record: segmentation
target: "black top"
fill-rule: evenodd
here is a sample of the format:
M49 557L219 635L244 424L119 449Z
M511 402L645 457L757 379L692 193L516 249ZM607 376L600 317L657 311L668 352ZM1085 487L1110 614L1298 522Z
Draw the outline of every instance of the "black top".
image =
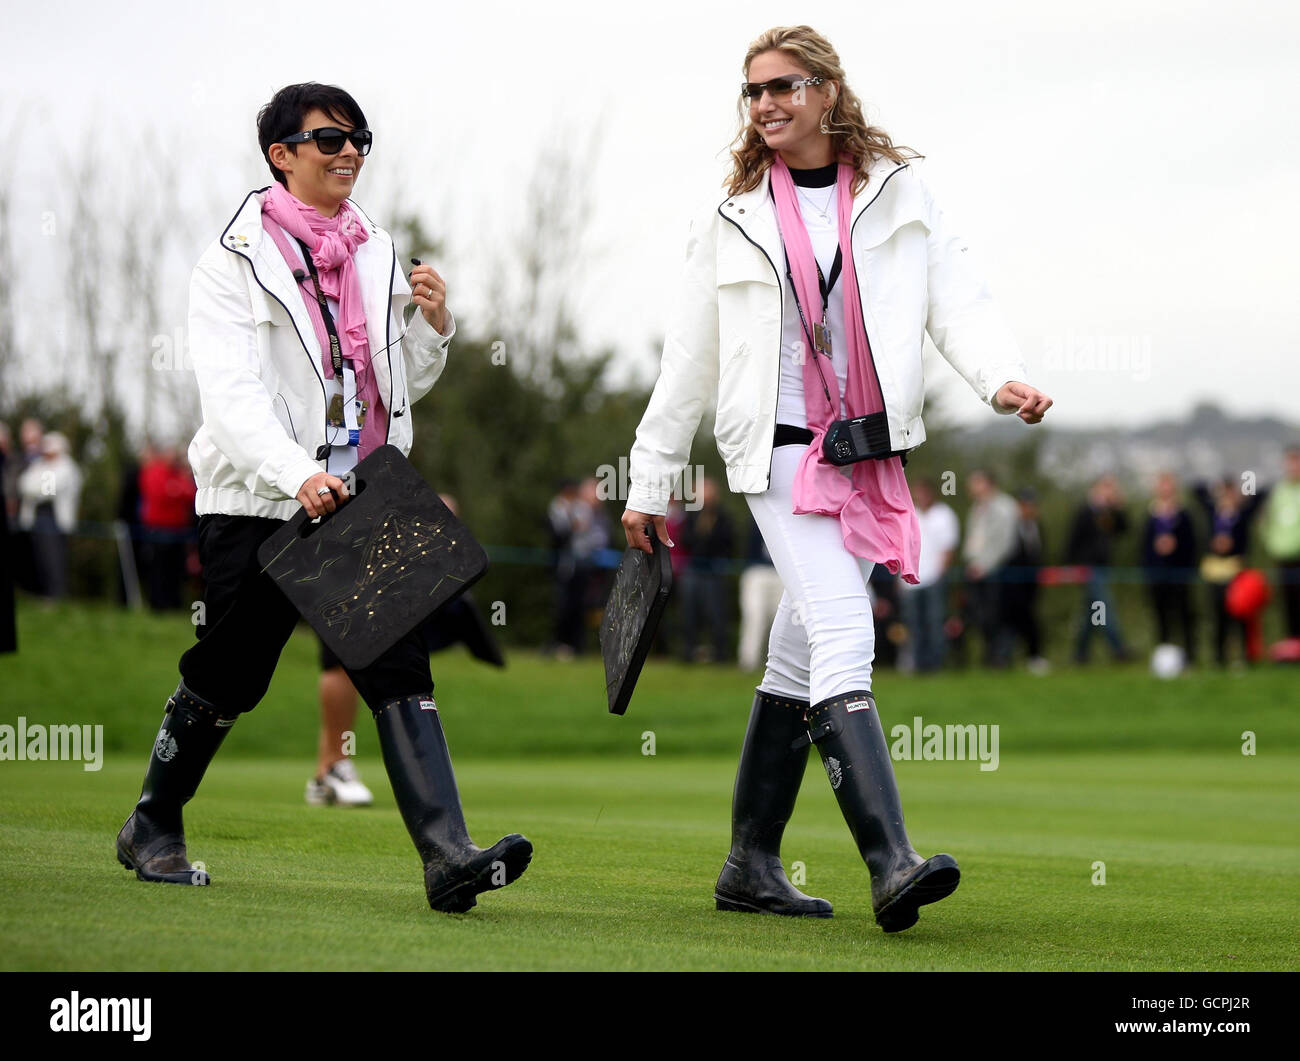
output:
M1122 507L1102 506L1095 507L1086 501L1076 512L1068 541L1066 553L1067 563L1094 566L1106 566L1112 563L1112 547L1116 538L1126 533L1128 526L1126 513Z
M838 177L838 162L833 162L825 166L811 169L800 169L790 168L790 172L795 185L803 187L820 188L834 185Z

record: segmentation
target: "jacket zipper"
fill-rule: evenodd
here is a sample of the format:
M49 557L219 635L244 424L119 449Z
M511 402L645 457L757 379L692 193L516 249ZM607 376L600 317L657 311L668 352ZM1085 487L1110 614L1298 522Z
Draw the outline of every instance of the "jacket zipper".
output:
M763 247L752 239L748 235L740 225L722 213L719 207L719 216L733 225L747 241L760 250L772 269L777 285L779 297L781 301L780 323L778 333L777 379L776 388L776 404L774 408L774 419L779 406L781 366L780 359L780 334L783 329L784 317L784 291L779 274L774 263ZM769 467L767 475L767 486L770 490L774 446L769 446Z
M321 387L322 401L328 407L323 376L319 367L315 362L298 328L292 313L282 300L267 288L258 275L251 256L242 254L226 243L226 234L251 196L256 193L250 193L243 202L223 231L220 243L225 250L240 257L248 263L252 274L259 287L282 307L294 328L303 349L317 376ZM315 460L324 459L316 455L312 455Z
M403 365L403 402L402 409L394 412L396 393L396 379L392 367L392 342L391 338L392 304L395 272L397 267L396 244L392 244L392 259L390 267L390 279L387 300L385 304L385 333L386 345L385 352L389 369L390 395L385 442L387 444L391 436L393 417L404 415L406 411L406 388L404 364Z

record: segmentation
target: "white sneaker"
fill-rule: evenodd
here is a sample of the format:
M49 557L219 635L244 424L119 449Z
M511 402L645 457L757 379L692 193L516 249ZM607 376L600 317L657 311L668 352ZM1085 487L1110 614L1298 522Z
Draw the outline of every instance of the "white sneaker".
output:
M368 806L373 802L373 794L360 780L353 761L348 757L334 763L322 778L308 780L305 799L309 805Z
M1032 658L1028 660L1026 666L1029 673L1038 676L1043 676L1049 674L1051 670L1050 662L1041 656Z

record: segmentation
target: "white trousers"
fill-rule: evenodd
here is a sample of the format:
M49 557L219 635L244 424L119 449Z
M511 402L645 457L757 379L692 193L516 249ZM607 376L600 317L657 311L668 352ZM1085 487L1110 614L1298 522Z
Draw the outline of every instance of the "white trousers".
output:
M874 564L851 554L844 546L839 521L831 517L793 514L793 481L805 446L791 445L774 448L770 487L765 493L745 496L785 589L769 637L767 666L760 688L768 693L817 703L850 691L870 691L874 649L874 628L867 582Z

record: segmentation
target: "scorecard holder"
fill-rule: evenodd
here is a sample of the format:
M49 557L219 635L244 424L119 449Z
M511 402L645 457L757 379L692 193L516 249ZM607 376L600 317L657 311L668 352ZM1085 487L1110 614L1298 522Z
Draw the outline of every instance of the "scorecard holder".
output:
M353 496L330 514L314 521L303 509L265 540L257 552L260 565L346 668L357 670L369 666L434 612L460 595L485 573L488 563L485 551L395 446L384 445L358 463L345 479Z
M631 548L625 552L602 617L600 641L605 670L609 713L624 715L649 650L672 588L673 579L669 548L659 540L651 526L648 532L654 554Z

